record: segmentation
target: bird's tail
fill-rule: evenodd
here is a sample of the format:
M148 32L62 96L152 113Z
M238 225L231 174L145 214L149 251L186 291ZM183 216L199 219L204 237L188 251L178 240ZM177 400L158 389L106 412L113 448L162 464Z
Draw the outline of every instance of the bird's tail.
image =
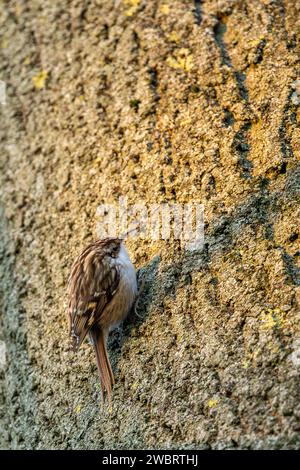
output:
M106 391L108 398L109 402L111 402L111 396L112 388L114 384L114 377L108 356L106 345L107 337L107 333L98 327L95 326L91 328L90 333L96 356L96 360L100 379L101 384L102 396L103 400Z

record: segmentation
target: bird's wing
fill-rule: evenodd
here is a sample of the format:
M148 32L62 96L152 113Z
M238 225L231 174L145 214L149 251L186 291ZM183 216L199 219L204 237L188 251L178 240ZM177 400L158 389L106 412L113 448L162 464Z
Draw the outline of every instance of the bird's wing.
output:
M69 313L70 333L72 337L74 350L78 350L83 340L90 329L100 318L102 313L106 306L111 300L119 284L120 275L117 267L111 264L109 255L105 255L95 249L95 246L91 245L76 260L73 265L69 279L68 292L69 290Z

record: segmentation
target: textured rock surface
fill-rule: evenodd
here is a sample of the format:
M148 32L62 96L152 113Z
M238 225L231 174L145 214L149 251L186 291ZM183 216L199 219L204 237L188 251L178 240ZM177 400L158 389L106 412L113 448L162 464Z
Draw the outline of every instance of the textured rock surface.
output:
M300 4L294 0L124 1L37 1L0 2L0 79L7 83L7 102L0 104L1 174L1 268L0 338L2 347L0 402L1 447L18 448L299 448L300 286L299 201L300 179L300 113L298 94L300 74ZM116 375L113 408L99 408L100 396L94 358L89 344L85 344L77 357L69 351L65 313L65 284L71 261L80 248L95 237L96 207L103 202L117 202L120 195L127 195L130 202L203 202L205 209L205 250L191 256L173 242L129 241L128 248L146 283L138 318L127 321L122 337L117 331L110 336L110 352Z

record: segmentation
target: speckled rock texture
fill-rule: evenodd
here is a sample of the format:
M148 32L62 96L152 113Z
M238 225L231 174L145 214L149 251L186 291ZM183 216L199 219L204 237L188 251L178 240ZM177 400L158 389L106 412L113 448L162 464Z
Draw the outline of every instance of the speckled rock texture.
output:
M107 449L111 448L198 449L295 449L300 447L299 369L300 365L300 240L299 231L300 167L300 3L293 0L205 0L201 1L89 0L3 0L0 6L0 80L6 84L6 102L0 103L0 198L1 361L0 368L0 446L12 449ZM76 356L71 351L67 335L66 302L66 279L75 254L96 236L96 211L98 204L115 202L126 194L130 203L201 202L205 211L205 246L201 252L185 252L176 241L128 240L127 247L145 285L136 316L131 314L122 331L111 333L109 349L116 378L112 408L101 406L96 366L91 347L87 342Z

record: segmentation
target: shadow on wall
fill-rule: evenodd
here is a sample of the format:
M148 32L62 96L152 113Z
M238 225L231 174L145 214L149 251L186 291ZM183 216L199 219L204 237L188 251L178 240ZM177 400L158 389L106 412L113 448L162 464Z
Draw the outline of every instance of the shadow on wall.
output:
M133 308L124 322L123 327L114 330L109 337L108 344L109 350L114 352L115 360L113 361L117 363L124 343L129 339L132 328L139 328L144 321L146 320L150 310L150 307L156 298L155 291L155 286L157 281L160 258L159 256L155 256L151 262L146 266L138 270L137 274L138 284L138 288L140 292L140 296L137 301L136 308Z

